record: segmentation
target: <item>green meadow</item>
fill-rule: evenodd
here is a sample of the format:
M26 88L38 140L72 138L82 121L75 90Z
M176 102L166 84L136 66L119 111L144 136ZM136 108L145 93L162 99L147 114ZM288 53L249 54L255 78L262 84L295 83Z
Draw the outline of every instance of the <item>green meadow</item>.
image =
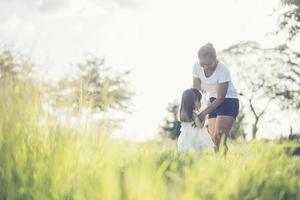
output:
M109 139L105 129L80 129L72 130L71 128L63 127L49 117L44 123L40 123L41 109L41 97L35 84L21 84L17 86L1 86L0 115L0 199L62 199L66 200L71 199L104 199L111 200L115 199L142 200L188 199L221 200L228 199L232 200L263 199L271 200L278 199L300 199L300 158L292 155L292 150L298 143L275 141L230 142L229 146L230 150L226 158L220 154L216 155L212 152L205 152L198 154L191 152L187 155L181 157L177 154L175 142L157 141L151 141L144 143L134 143Z

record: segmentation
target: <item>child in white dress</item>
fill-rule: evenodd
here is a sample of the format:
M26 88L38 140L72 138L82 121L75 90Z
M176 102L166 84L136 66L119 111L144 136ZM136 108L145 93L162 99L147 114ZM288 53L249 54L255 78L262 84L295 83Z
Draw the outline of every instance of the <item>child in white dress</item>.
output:
M202 123L199 119L198 116L201 104L201 100L202 96L200 92L196 89L192 88L184 91L182 95L182 98L179 113L179 120L181 123L180 135L178 139L178 152L182 155L187 153L190 149L194 149L197 153L198 152L205 149L211 149L215 146L208 132L206 127L204 127L204 120Z

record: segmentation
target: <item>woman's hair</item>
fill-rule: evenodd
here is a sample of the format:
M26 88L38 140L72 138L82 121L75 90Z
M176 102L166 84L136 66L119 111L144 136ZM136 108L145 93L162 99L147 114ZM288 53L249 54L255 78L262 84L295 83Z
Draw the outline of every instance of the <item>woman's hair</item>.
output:
M207 43L207 44L201 47L198 52L198 57L199 59L204 58L210 59L211 60L215 60L216 58L216 51L214 47L211 43Z
M184 122L189 122L193 121L193 115L194 105L195 101L200 101L202 97L201 93L196 89L195 88L191 88L184 91L182 95L181 103L179 111L179 121Z

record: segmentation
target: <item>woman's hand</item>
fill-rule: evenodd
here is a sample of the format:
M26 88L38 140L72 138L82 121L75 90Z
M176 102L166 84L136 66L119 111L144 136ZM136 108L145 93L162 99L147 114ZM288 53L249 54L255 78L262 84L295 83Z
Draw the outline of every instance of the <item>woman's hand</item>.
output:
M215 100L205 109L198 115L200 120L204 120L206 115L210 112L211 112L216 109L219 105L221 105L224 100L229 86L229 82L225 82L223 83L219 83L218 86L218 94L216 100Z
M209 114L205 111L204 111L200 112L200 114L198 115L198 119L199 118L201 122L205 121L206 115Z

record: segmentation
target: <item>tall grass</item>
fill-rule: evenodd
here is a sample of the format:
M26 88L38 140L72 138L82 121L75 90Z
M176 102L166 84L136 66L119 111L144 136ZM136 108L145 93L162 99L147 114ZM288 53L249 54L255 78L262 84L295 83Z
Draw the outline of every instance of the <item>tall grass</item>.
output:
M118 199L126 199L130 200L141 199L145 200L186 199L203 199L207 200L242 199L300 199L300 159L289 155L287 148L296 145L292 143L266 142L255 142L239 144L230 144L230 151L226 159L222 156L207 152L200 154L191 153L183 157L179 157L176 152L176 146L151 142L140 144L110 140L104 136L103 130L90 131L78 130L72 130L60 126L50 121L41 125L39 121L41 114L41 99L38 87L33 84L21 84L17 86L1 86L0 107L0 199L105 199L109 200Z

